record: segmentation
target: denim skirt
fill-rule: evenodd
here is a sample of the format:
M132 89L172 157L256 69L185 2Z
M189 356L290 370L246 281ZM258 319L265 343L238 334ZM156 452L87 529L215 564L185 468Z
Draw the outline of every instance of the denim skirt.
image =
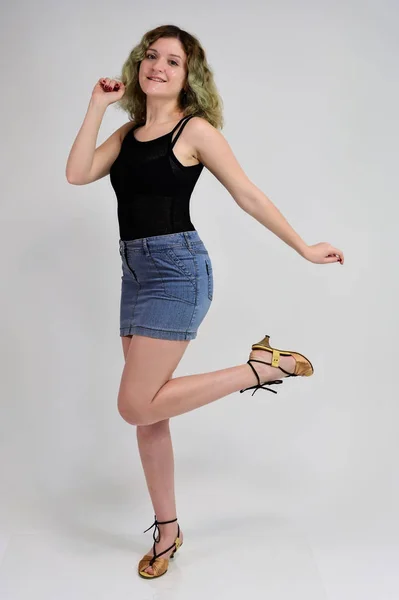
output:
M119 247L122 264L122 275L120 309L120 335L124 336L137 334L157 338L173 340L191 340L196 337L198 328L210 308L213 297L213 276L212 265L208 252L197 231L193 230L170 234L153 236L125 241L119 239Z

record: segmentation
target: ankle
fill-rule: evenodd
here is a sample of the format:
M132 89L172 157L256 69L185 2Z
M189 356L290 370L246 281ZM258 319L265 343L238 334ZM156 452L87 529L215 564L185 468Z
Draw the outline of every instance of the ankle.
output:
M261 350L253 350L250 354L250 359L259 360L263 362L254 362L253 365L256 369L259 375L267 380L274 379L272 378L279 379L288 375L278 367L272 366L272 354ZM286 371L292 373L295 369L295 360L293 356L279 356L279 365Z
M177 535L178 526L178 522L176 520L176 522L165 524L164 525L160 524L158 526L161 537L169 536L173 534L173 535Z

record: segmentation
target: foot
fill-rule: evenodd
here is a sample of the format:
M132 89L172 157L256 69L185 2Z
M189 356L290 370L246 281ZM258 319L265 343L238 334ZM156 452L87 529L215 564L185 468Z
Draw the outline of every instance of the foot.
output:
M176 527L168 531L161 531L160 537L160 541L155 543L155 553L158 554L162 552L174 544L177 536L177 528L176 524L172 524ZM160 558L165 559L169 559L171 555L175 551L175 547L173 546L170 551L163 553ZM149 566L143 570L152 575L154 574L152 567ZM182 543L183 541L183 533L180 527L180 533L179 538ZM153 545L147 554L153 556Z
M271 367L272 357L272 353L264 350L252 350L249 358L263 361L268 363L268 365L260 363L252 363L253 368L254 367L258 374L261 384L283 378L288 376L278 367ZM284 370L290 373L294 373L296 364L296 359L292 356L280 356L280 364ZM257 384L257 380L253 383Z

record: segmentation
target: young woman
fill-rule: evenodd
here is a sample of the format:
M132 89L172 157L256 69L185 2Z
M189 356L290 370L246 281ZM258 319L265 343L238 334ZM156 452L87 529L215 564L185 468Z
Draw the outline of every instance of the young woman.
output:
M159 577L168 570L168 562L183 542L183 534L177 522L174 486L174 459L168 419L205 405L236 391L264 389L275 392L269 386L282 382L283 377L313 375L313 367L307 358L296 352L278 350L270 346L268 335L254 345L247 363L217 371L171 379L174 371L208 311L213 297L213 276L211 259L189 216L190 196L204 166L225 186L238 205L310 262L320 264L344 261L343 253L328 243L319 243L309 247L291 227L276 207L246 176L222 134L222 103L203 49L195 37L175 26L166 25L147 32L125 61L120 79L102 78L95 85L85 118L69 154L66 171L68 182L78 185L88 184L109 174L117 198L120 235L119 245L122 267L122 282L120 312L120 330L125 360L118 397L118 411L127 422L136 426L139 451L155 514L152 550L139 562L138 573L145 578ZM116 102L131 118L96 149L98 131L107 106Z

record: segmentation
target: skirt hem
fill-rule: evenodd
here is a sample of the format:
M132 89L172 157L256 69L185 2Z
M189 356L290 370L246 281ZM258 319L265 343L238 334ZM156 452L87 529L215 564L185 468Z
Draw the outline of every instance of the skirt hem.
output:
M141 335L153 338L174 340L178 341L185 340L192 340L196 338L198 332L186 332L156 329L135 325L126 327L120 328L120 336L135 335L133 334Z

